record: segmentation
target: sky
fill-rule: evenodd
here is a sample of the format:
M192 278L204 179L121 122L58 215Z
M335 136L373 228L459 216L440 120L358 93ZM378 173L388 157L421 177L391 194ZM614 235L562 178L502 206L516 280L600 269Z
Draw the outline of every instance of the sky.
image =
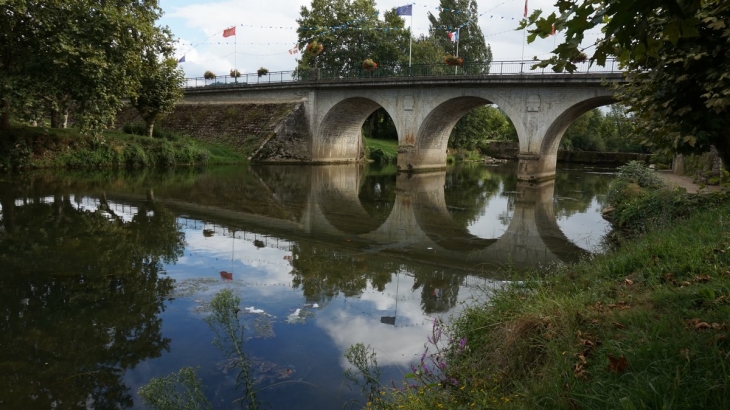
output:
M295 46L297 38L297 23L302 5L310 8L311 0L220 0L216 1L184 0L159 0L164 13L158 24L169 26L178 41L176 55L178 59L185 56L185 62L181 64L188 78L199 77L209 70L218 75L225 75L235 66L241 73L254 73L262 66L273 72L294 70L299 54L290 54L289 50ZM514 30L523 16L525 0L478 0L479 24L487 42L491 46L494 61L505 61L548 57L557 42L562 41L560 33L546 39L538 39L531 44L526 44L523 32ZM407 0L380 0L375 4L380 13L402 5L413 4L412 26L414 35L427 34L429 26L427 12L438 14L439 0L427 0L410 4ZM546 15L554 11L553 0L528 0L528 14L539 8ZM236 37L222 38L223 29L236 26ZM586 43L595 42L598 32L586 34ZM400 17L405 19L405 27L411 26L411 17Z

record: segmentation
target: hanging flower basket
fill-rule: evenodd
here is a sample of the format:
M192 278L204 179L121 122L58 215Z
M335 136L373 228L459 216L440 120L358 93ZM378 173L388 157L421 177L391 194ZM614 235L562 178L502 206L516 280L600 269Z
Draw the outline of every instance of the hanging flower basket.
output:
M240 71L235 69L232 69L230 72L230 76L236 78L240 77L241 75Z
M204 78L208 80L215 79L216 77L216 75L211 71L206 71L203 76Z
M365 59L362 64L362 68L367 71L370 72L374 70L378 67L378 64L371 59Z
M305 51L309 53L313 56L316 56L322 52L324 48L322 44L318 43L315 39L315 41L313 41L307 45Z
M268 74L269 72L270 71L266 68L262 67L257 70L258 77L260 77Z
M574 56L569 60L573 63L580 63L585 62L588 58L588 57L584 52L580 52L576 55Z
M461 57L456 57L452 55L448 55L444 57L444 63L450 66L462 66L464 61L465 60Z

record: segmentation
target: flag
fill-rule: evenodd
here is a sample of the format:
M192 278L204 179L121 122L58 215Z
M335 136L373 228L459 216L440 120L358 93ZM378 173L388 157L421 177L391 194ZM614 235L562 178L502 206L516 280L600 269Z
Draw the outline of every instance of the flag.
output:
M412 16L412 4L408 4L410 5L401 6L396 8L396 15L399 16Z
M528 0L525 0L524 13L523 17L527 17L528 11Z
M553 23L551 30L551 35L555 35L556 33L555 27Z
M299 51L297 46L295 46L295 47L289 50L288 50L290 55L297 54L298 52Z
M458 31L454 31L456 32L451 32L447 33L448 36L452 42L457 42L459 41L458 36Z
M178 61L178 63L183 63L187 60L185 60L185 55L183 55Z
M223 34L223 36L224 38L237 35L236 34L236 28L234 25L233 27L226 29L224 29Z

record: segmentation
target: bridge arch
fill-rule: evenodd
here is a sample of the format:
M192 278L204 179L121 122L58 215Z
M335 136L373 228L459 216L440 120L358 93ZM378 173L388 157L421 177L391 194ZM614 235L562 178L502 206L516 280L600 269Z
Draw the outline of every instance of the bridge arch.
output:
M555 118L549 126L544 136L540 150L541 155L551 156L556 155L562 138L565 132L574 121L587 112L595 108L602 106L610 105L616 102L612 95L604 95L590 98L579 102L573 105L568 108Z
M509 103L497 93L486 89L461 89L455 90L439 99L428 104L424 119L417 126L415 138L407 136L399 139L401 146L399 151L398 168L405 171L426 170L436 168L444 168L446 164L446 152L450 134L460 119L470 111L480 106L491 104L497 105L516 127L520 127L519 115ZM518 136L524 134L518 129Z
M337 102L327 110L319 124L318 137L314 140L312 156L314 162L337 162L356 161L362 158L361 141L362 128L367 118L379 108L383 107L392 119L392 115L386 104L382 104L371 98L358 96L343 99Z

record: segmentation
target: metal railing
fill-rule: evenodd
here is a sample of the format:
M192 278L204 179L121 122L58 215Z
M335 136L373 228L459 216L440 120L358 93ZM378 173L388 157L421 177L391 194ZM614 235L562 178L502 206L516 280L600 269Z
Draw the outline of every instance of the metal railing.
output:
M508 75L538 75L551 74L574 75L597 73L620 73L618 65L615 59L610 59L602 66L592 65L588 62L577 63L577 70L572 73L556 73L550 68L532 68L537 62L532 60L518 61L493 61L487 64L465 63L461 66L452 66L445 64L416 64L411 66L396 64L389 65L384 64L373 70L357 69L322 68L314 69L271 72L261 75L256 73L242 74L238 77L226 76L218 76L211 78L198 77L186 79L185 88L246 86L266 84L276 84L298 82L307 83L321 81L331 82L341 80L364 79L410 78L439 77L449 76L453 77L466 76L470 78L483 76Z

